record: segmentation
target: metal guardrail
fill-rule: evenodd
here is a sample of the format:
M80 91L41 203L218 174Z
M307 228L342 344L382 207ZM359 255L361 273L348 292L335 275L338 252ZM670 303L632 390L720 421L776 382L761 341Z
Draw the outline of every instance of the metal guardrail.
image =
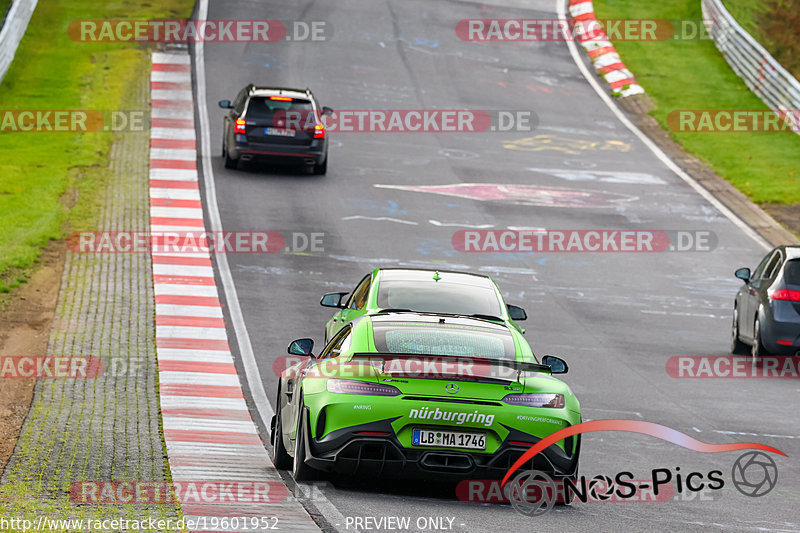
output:
M709 27L710 34L717 47L735 72L743 79L747 86L773 110L800 110L800 82L781 65L746 31L737 23L722 4L721 0L701 0L703 18Z
M27 28L30 19L35 9L38 0L13 0L10 8L7 14L5 21L0 29L0 80L1 82L14 58L18 46Z

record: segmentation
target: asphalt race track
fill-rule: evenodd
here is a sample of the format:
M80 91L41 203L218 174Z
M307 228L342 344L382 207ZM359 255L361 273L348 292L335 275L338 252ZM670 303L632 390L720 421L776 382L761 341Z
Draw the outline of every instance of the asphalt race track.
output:
M379 266L417 266L489 273L498 282L508 302L527 308L526 336L538 355L553 354L566 358L571 370L565 378L581 400L585 420L617 418L657 422L708 443L757 442L780 448L788 457L773 456L778 467L778 485L764 497L746 497L731 485L731 468L741 452L699 453L649 436L617 432L584 434L580 472L588 477L628 471L645 480L659 467L682 473L723 471L724 489L682 494L666 502L606 502L557 507L547 515L528 518L507 505L461 502L451 487L416 483L373 486L369 481L325 484L319 510L330 529L354 530L354 517L411 517L412 530L420 517L451 517L454 531L618 531L723 529L729 531L800 530L797 503L800 499L800 430L796 421L800 392L796 379L676 379L666 373L670 356L728 356L731 305L739 283L732 275L738 266L754 266L766 249L677 176L614 115L582 75L565 43L472 43L457 39L455 24L465 18L556 18L554 0L449 1L439 0L297 2L220 0L210 4L207 19L263 19L324 21L333 32L328 42L206 43L203 50L205 101L210 122L211 170L223 229L323 233L323 252L227 255L227 259L266 396L274 404L276 377L272 365L293 338L311 336L321 345L324 323L333 313L317 304L322 293L350 290L367 271ZM337 109L454 109L534 111L539 126L532 132L430 133L332 133L328 176L307 175L295 169L253 165L238 171L224 169L220 155L223 112L216 101L231 98L247 83L312 88L321 104ZM710 231L717 243L713 251L677 251L658 253L572 253L458 252L451 244L454 232L475 227L604 230ZM503 200L486 200L441 194L413 187L479 183L513 186ZM593 193L580 208L557 200L547 206L538 187L566 189L613 194L613 202Z

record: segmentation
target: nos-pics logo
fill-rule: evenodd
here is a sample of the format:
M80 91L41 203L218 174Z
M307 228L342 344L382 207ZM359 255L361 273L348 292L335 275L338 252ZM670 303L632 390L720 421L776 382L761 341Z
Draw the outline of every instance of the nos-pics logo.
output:
M506 496L516 511L529 516L537 516L547 513L558 503L567 504L578 500L582 503L614 500L621 501L636 499L641 489L651 488L657 496L660 488L669 483L671 490L678 493L722 489L726 484L719 469L704 474L700 472L680 473L664 468L651 470L651 482L647 484L633 479L633 473L621 472L614 476L598 475L588 480L583 476L577 479L554 479L544 471L526 470L519 473L505 485L504 490ZM737 458L731 470L731 481L735 488L745 496L758 497L768 494L777 484L778 474L776 462L767 454L757 451L750 451Z

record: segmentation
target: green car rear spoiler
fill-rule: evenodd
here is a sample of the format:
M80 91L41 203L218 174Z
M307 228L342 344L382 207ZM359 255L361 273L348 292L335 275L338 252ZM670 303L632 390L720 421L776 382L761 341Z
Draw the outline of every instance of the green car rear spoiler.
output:
M384 372L386 360L393 359L416 359L429 361L433 360L448 364L460 365L466 360L477 365L487 365L493 367L499 367L506 368L516 371L516 379L518 381L522 372L537 372L551 374L551 366L535 363L508 360L473 357L436 355L432 354L404 353L370 352L358 352L353 354L351 360L382 360L381 372Z

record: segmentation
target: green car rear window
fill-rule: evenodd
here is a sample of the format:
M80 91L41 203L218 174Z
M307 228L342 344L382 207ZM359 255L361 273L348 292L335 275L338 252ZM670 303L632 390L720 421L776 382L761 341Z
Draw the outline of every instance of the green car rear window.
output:
M470 315L479 314L501 317L502 313L499 301L493 288L470 285L431 281L427 282L414 281L381 281L379 287L377 298L377 305L382 308L405 309L421 312Z
M465 327L440 325L429 327L416 324L391 323L372 326L376 347L379 352L403 354L424 354L442 356L453 356L516 360L516 353L513 340L510 334L503 332L496 332Z

